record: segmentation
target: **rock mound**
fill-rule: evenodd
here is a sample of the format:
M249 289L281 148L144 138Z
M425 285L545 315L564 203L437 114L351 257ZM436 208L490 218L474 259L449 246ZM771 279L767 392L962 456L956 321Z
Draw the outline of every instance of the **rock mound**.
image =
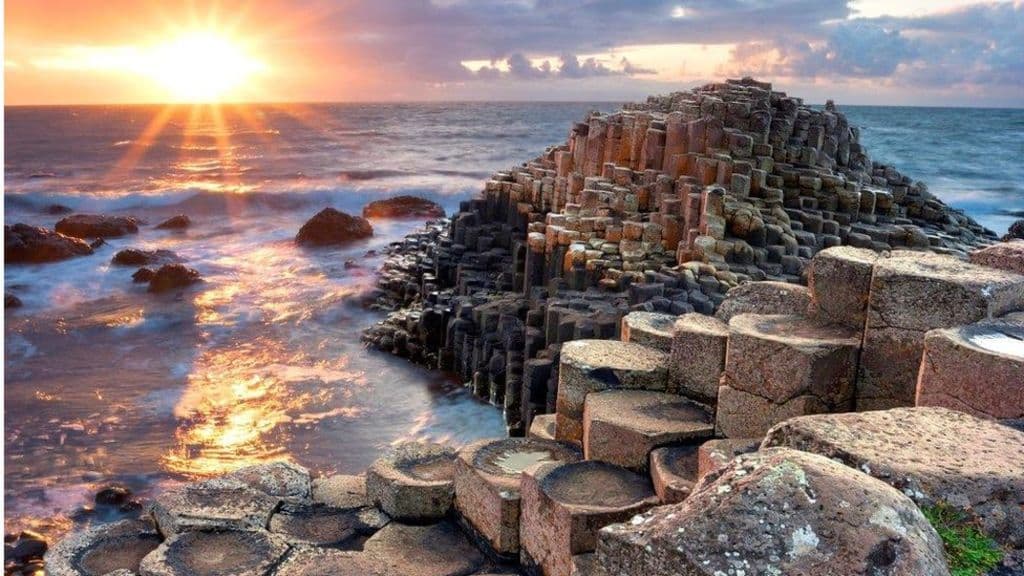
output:
M108 238L119 237L138 232L138 221L133 217L86 214L76 214L62 219L55 226L56 231L63 234L79 238Z
M12 225L5 225L5 261L9 263L38 263L58 261L76 256L93 254L93 250L89 245L80 239L71 237L39 227L30 226L22 223Z
M181 214L169 218L156 226L157 229L185 229L191 225L191 221L187 215Z
M373 201L363 207L362 214L364 218L420 218L427 219L444 217L445 213L443 208L435 202L415 196L404 195L386 199Z
M175 263L163 265L154 273L149 281L148 292L158 293L186 287L200 281L201 278L199 272L184 265Z
M145 250L131 248L118 251L111 261L112 264L130 266L142 266L154 264L177 262L179 258L173 251L159 249L157 250Z
M372 236L373 230L369 222L364 218L356 217L329 207L324 209L315 215L301 227L295 238L296 243L301 245L318 246L339 244Z

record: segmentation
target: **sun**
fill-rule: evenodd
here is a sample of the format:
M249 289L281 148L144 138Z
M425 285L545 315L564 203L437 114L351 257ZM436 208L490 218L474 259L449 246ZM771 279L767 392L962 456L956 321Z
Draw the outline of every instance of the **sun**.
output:
M152 47L146 58L146 73L166 91L169 99L176 102L216 102L226 99L245 86L251 78L265 70L265 64L248 52L242 43L227 36L208 31L194 31L184 33Z

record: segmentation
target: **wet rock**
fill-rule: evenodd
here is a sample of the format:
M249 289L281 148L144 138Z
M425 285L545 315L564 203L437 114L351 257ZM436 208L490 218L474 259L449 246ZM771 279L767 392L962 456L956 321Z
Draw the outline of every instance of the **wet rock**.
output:
M278 461L245 467L225 475L223 479L240 481L268 495L284 499L301 500L308 500L311 495L311 478L308 470L293 463Z
M93 253L93 249L84 241L42 228L30 226L22 223L12 225L5 225L5 262L10 263L38 263L58 261L76 256L88 255Z
M46 541L42 536L31 531L22 531L12 549L11 554L12 559L18 562L23 562L36 558L42 558L48 549L48 545Z
M811 294L807 287L794 284L768 281L770 282L754 282L735 287L728 291L725 299L715 313L715 317L727 323L736 315L749 313L766 314L807 315L811 301Z
M1021 504L1024 487L1024 433L994 422L943 408L899 408L891 410L801 417L784 422L770 430L762 447L783 446L827 456L888 483L921 504L944 502L967 511L978 518L983 529L1001 544L1024 550L1024 509Z
M191 221L187 215L181 214L167 219L156 226L157 229L167 229L178 230L187 228L191 225Z
M375 508L349 509L334 508L318 504L298 503L285 503L270 519L269 530L285 539L290 545L340 546L358 536L369 536L389 523L388 517Z
M109 244L102 238L98 238L89 243L90 246L94 251Z
M339 244L372 236L373 230L370 224L366 219L352 216L329 207L324 209L315 215L301 227L295 238L296 243L302 245L315 246Z
M161 533L167 536L194 530L248 530L263 529L281 499L255 489L240 480L214 479L168 490L158 497L152 507L152 514Z
M445 517L451 508L454 496L453 482L455 450L444 445L418 442L406 442L395 447L372 464L366 473L366 492L372 503L378 506L386 513L397 520L409 522L422 522Z
M67 206L59 204L49 204L44 210L45 213L52 215L58 215L67 214L73 212L73 209Z
M445 216L444 209L435 202L422 198L406 195L374 201L363 207L362 214L364 218L421 218L426 219L441 218Z
M279 537L264 531L226 531L192 531L171 536L142 560L139 570L140 576L189 576L201 574L224 576L245 576L268 573L279 561L288 549L288 545Z
M110 506L120 506L128 502L131 498L132 493L131 490L123 486L113 485L101 489L95 495L94 500L97 505Z
M315 479L312 483L312 501L332 507L345 509L369 506L369 499L366 494L366 476L346 475L335 475Z
M55 226L55 230L59 233L78 238L113 238L138 233L138 221L131 217L88 214L76 214L64 218L58 221Z
M162 265L152 276L149 282L148 292L158 293L187 287L200 281L200 275L198 271L178 263Z
M523 474L522 484L521 547L520 557L522 565L539 569L541 573L552 576L572 573L573 555L595 551L598 530L606 525L623 521L659 503L648 478L606 462L586 461L573 463L545 463L526 469Z
M22 307L23 303L20 298L13 294L9 293L5 293L5 309L10 308L17 308Z
M787 449L773 449L739 457L723 470L704 478L684 503L656 508L627 522L602 529L597 549L599 562L608 573L626 576L656 574L718 575L723 574L842 574L846 576L866 576L883 573L894 576L948 575L941 539L912 501L884 483L822 456Z
M379 531L364 544L363 553L384 562L387 567L385 574L409 576L456 576L473 573L484 565L485 558L477 548L469 541L456 524L450 521L443 521L427 526L413 526L393 522Z
M132 279L134 283L148 283L152 280L156 273L151 269L146 267L142 267L132 274Z
M124 520L118 522L97 525L80 532L73 533L58 542L46 555L46 572L53 576L103 576L118 570L125 570L133 573L138 571L141 560L160 545L161 539L150 521Z
M1014 240L1003 243L992 246L971 252L969 258L972 263L1014 272L1020 274L1024 274L1024 240Z
M179 258L174 252L167 250L147 250L133 249L129 248L117 252L111 261L112 264L130 266L141 266L166 263L178 262Z

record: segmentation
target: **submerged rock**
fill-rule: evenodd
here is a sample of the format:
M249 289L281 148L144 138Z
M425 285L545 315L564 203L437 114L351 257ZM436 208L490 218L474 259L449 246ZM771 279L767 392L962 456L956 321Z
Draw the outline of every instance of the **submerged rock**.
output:
M132 278L134 283L149 283L156 273L151 269L147 267L143 267L138 269L134 274L133 272Z
M373 229L369 222L364 218L353 216L329 207L316 214L302 226L295 238L297 244L314 246L338 244L369 237L373 235Z
M200 281L200 275L198 271L181 264L174 263L161 266L153 275L149 282L148 292L157 293L186 287Z
M108 238L119 237L138 232L138 221L133 217L86 214L77 214L63 218L56 223L55 230L60 233L79 238Z
M44 210L45 213L53 215L58 215L67 214L73 212L73 209L65 205L59 204L49 204Z
M10 263L37 263L58 261L76 256L93 254L93 250L88 244L81 240L39 227L30 226L22 223L12 225L5 225L5 262Z
M9 293L5 293L5 308L20 308L23 304L20 298L13 294Z
M155 227L158 229L185 229L191 225L191 221L187 215L181 214L169 218Z
M144 250L129 248L117 252L110 262L115 265L138 266L165 263L170 263L179 261L178 257L174 252L167 250Z
M362 212L363 218L443 218L445 214L444 209L435 202L415 196L404 195L386 199L373 201L363 207Z
M690 497L681 504L659 507L624 523L602 529L597 549L599 562L610 575L633 576L652 574L718 575L723 574L841 574L845 576L887 575L892 576L948 575L941 539L912 501L885 483L822 456L786 449L773 449L738 457L728 467L701 480Z

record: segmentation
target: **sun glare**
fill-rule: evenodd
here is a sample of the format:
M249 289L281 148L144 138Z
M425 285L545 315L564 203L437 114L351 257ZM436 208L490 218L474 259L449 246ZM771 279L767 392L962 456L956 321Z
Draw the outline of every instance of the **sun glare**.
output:
M265 65L247 52L241 44L227 37L207 32L195 32L184 34L164 43L156 45L147 59L147 73L166 90L170 99L177 102L216 102L224 99L240 88L255 75L264 70Z

